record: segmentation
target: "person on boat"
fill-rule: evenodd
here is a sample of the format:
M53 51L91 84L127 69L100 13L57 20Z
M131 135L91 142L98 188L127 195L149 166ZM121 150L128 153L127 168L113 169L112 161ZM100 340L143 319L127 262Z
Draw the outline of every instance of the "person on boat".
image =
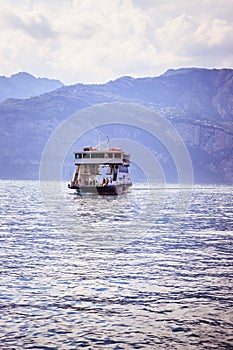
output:
M110 184L109 183L109 180L107 176L106 181L106 185Z
M103 187L104 186L106 185L106 181L105 178L103 178L102 183Z

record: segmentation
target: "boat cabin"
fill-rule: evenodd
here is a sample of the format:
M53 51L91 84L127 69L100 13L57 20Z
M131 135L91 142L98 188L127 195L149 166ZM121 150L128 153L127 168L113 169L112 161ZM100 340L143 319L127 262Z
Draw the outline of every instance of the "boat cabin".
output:
M125 153L119 148L110 148L102 149L89 147L85 147L80 151L74 152L76 169L73 178L71 182L71 188L85 188L85 192L92 187L97 187L123 185L132 185L128 169L130 161L130 155Z

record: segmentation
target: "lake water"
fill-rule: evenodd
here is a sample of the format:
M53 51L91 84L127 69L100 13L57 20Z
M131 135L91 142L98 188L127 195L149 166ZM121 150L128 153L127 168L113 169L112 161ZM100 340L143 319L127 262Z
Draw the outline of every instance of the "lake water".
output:
M23 181L0 181L1 206L0 211L1 228L0 233L0 279L0 349L166 349L176 350L233 349L233 188L225 186L196 186L188 188L149 186L145 184L136 184L128 193L118 197L78 196L68 189L66 184Z

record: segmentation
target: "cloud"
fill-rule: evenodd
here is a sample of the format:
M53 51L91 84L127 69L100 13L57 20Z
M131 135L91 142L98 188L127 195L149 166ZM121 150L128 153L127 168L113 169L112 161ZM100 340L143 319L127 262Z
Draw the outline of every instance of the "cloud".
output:
M7 27L11 30L20 30L24 32L30 36L36 39L43 39L52 38L56 35L52 28L48 20L43 14L35 12L30 12L25 14L21 14L21 16L18 16L18 15L11 12L7 12L4 17L2 14L2 21L5 25Z
M190 14L182 14L173 18L169 18L165 23L154 31L154 37L155 45L161 54L166 52L168 56L181 64L182 62L192 66L199 65L203 62L203 66L207 64L209 58L209 66L223 64L226 62L226 55L229 59L229 66L232 66L232 56L233 52L231 44L233 40L233 25L225 20L217 18L213 18L208 16L194 16ZM219 61L220 58L221 63Z
M1 74L10 74L20 70L28 71L32 74L57 78L66 83L85 82L103 82L124 75L140 76L161 74L165 69L186 66L232 66L233 62L232 42L233 36L233 30L231 17L232 5L232 0L194 0L190 3L185 0L170 1L166 0L108 0L64 0L57 5L57 1L53 0L28 1L22 0L6 0L0 4L1 17L0 58Z
M225 46L228 42L232 47L231 43L233 42L233 25L228 23L224 20L216 18L212 21L205 21L201 23L196 32L195 35L196 42L201 42L206 44L209 48L217 46Z

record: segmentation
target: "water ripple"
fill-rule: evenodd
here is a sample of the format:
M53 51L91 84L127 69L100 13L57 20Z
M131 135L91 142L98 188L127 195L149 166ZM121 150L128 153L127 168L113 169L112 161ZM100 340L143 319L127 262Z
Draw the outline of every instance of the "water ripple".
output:
M174 202L180 190L173 186L168 187L165 195L157 187L148 189L144 186L133 189L126 195L117 198L81 197L71 194L64 188L61 196L57 196L53 186L48 188L50 202L44 205L38 182L15 182L13 188L8 181L0 181L1 197L0 220L1 224L0 237L0 280L0 339L1 349L78 349L84 347L91 349L161 349L182 350L233 349L233 283L233 256L232 187L216 186L209 188L202 186L194 187L189 205L185 213L178 212ZM190 189L183 189L181 195L185 196Z

